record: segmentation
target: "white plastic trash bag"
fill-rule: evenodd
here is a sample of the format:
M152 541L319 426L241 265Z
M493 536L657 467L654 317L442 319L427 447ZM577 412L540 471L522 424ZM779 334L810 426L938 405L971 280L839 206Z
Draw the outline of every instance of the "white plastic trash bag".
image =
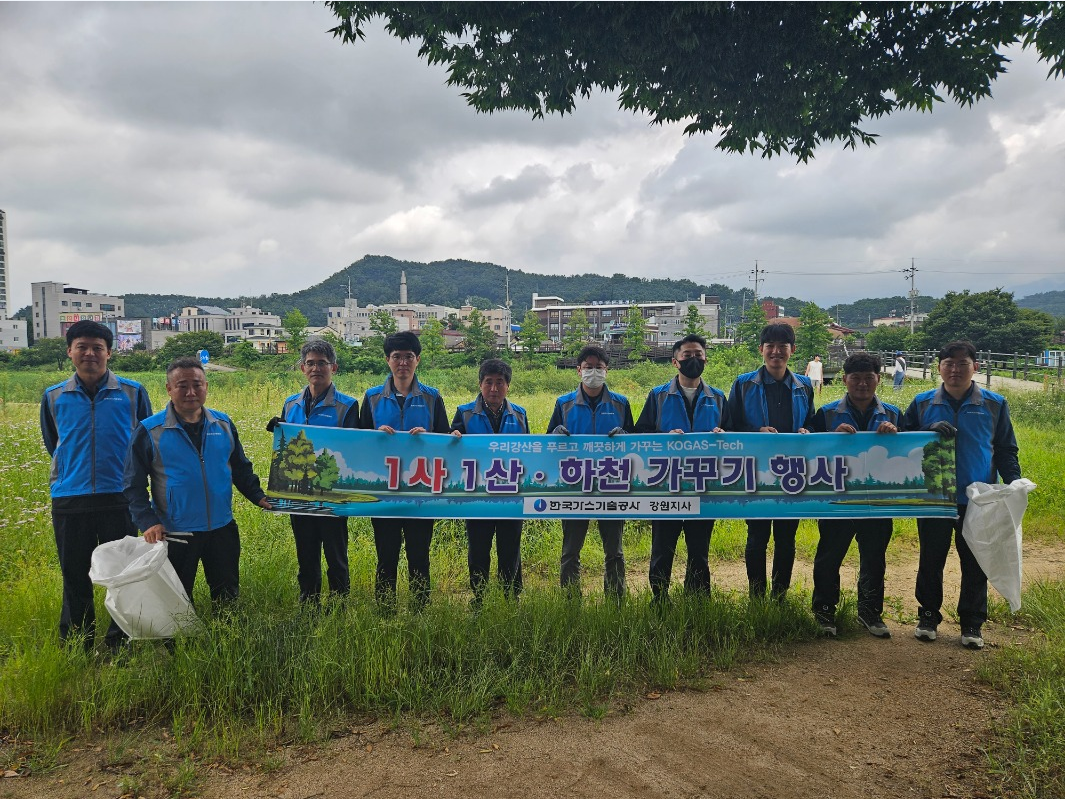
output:
M127 536L122 539L100 545L92 553L89 575L92 582L107 589L105 606L119 627L132 639L148 639L169 638L196 625L197 621L192 605L167 556L167 542L152 544L139 537Z
M1028 501L1028 494L1037 487L1032 481L1022 478L1008 484L991 484L976 482L968 486L966 491L969 501L963 524L963 536L992 586L1008 601L1011 611L1016 612L1021 606L1022 562L1022 520Z

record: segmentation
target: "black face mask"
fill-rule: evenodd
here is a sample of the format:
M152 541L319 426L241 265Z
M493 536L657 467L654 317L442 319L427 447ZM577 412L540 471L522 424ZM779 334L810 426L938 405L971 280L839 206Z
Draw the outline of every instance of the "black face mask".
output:
M681 374L687 378L692 379L699 378L703 372L705 367L705 361L695 357L679 361L679 370Z

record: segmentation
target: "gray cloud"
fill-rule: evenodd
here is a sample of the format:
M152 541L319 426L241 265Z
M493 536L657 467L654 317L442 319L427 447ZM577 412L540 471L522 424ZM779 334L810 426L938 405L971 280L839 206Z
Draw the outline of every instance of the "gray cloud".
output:
M767 272L769 294L808 296L825 303L906 290L899 271L916 257L922 292L940 294L951 288L1054 287L1065 246L1065 97L1031 54L1016 54L1010 74L995 86L995 96L970 110L942 104L931 114L908 113L868 122L865 128L881 134L880 145L851 152L829 143L809 165L721 153L713 136L684 137L681 125L654 127L601 94L581 103L573 116L534 121L520 114L477 115L446 82L446 70L417 60L414 46L393 40L377 27L357 46L342 46L325 33L333 19L323 6L304 3L228 4L2 4L0 12L0 204L8 213L15 304L25 303L31 279L56 279L103 290L248 294L293 291L320 280L370 251L425 261L464 257L537 272L666 275L744 287L755 258Z

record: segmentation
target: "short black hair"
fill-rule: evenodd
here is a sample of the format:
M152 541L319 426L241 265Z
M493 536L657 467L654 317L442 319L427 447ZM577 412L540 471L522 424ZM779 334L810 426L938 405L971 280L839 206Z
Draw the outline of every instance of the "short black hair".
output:
M970 341L964 340L957 340L944 345L938 353L937 358L940 361L957 356L963 353L976 363L977 359L977 352L974 346Z
M317 339L306 342L301 348L299 362L304 363L308 354L316 353L323 357L331 364L335 364L337 359L335 349L331 343L323 339Z
M512 379L512 369L510 365L501 359L493 358L482 362L479 368L478 379L478 383L482 382L487 376L496 375L501 376L509 386Z
M605 366L609 366L609 358L603 348L599 346L590 344L582 348L579 353L577 359L578 366L590 357L595 357Z
M707 345L706 339L702 336L697 334L689 334L675 342L672 348L672 357L675 358L682 346L687 343L695 343L700 345L705 352Z
M851 355L846 359L843 365L844 374L861 373L880 373L882 369L882 363L879 356L866 352L859 352Z
M386 337L383 345L386 358L394 351L408 351L412 352L419 357L422 349L419 338L413 332L407 331L393 333Z
M197 369L205 374L205 369L199 358L188 356L182 356L172 360L168 365L166 369L167 379L173 371L180 369Z
M772 323L767 325L761 330L760 341L760 345L768 343L786 343L794 346L796 341L794 329L789 324L783 323Z
M66 334L66 340L68 347L72 346L74 341L79 338L88 338L101 339L105 341L108 350L111 350L113 345L113 334L109 328L99 322L90 320L82 320L72 324Z

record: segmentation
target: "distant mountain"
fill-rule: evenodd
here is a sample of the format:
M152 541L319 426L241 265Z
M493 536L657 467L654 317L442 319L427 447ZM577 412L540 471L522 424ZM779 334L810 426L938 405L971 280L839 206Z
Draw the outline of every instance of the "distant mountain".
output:
M1030 295L1016 301L1017 306L1046 312L1056 317L1065 317L1065 291L1058 290Z
M213 305L232 308L245 303L282 316L297 307L314 326L326 324L326 307L342 305L350 290L361 306L398 302L400 273L406 271L409 301L458 307L468 302L480 307L494 307L505 303L508 277L514 317L519 320L531 304L532 294L561 297L568 302L614 301L637 302L696 299L702 294L719 296L725 317L735 318L751 300L751 289L734 290L722 284L698 284L688 280L632 278L619 273L610 276L593 274L571 276L545 275L513 270L494 264L453 259L428 263L401 261L388 256L368 255L316 285L295 293L236 298L198 297L184 295L125 294L127 316L162 316L178 313L184 305ZM824 308L847 327L869 327L871 317L908 314L909 302L904 297L865 300ZM778 298L769 296L789 314L797 316L807 300L792 297ZM918 311L929 311L936 300L922 296L918 301Z

